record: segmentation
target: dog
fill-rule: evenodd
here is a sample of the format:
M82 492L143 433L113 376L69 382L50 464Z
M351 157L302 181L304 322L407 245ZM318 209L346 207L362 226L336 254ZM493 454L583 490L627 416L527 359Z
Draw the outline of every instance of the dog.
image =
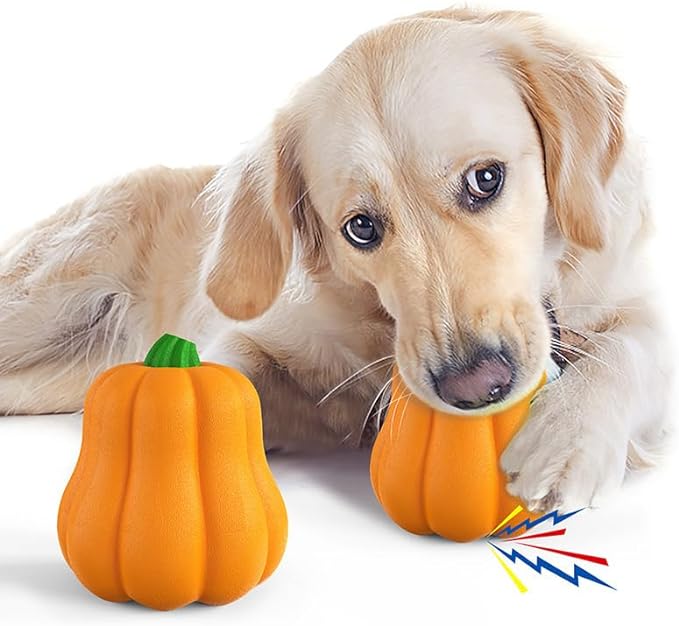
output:
M414 394L436 409L470 416L508 407L534 387L546 369L554 379L535 396L530 417L500 458L510 491L534 510L595 505L622 482L627 468L648 465L661 438L670 370L664 333L643 253L651 229L638 144L624 128L624 85L594 57L533 14L450 9L401 18L360 36L321 73L304 84L239 158L224 167L154 168L130 174L94 190L11 240L0 253L0 414L79 411L91 379L113 363L138 359L164 331L195 340L203 358L234 366L249 376L260 394L267 451L371 445L387 406L394 365Z

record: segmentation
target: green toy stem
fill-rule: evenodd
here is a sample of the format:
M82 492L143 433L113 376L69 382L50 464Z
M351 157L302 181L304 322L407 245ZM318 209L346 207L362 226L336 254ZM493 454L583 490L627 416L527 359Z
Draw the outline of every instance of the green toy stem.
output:
M199 357L196 347L194 343L179 337L169 334L163 334L153 345L147 354L143 365L150 367L176 367L183 368L200 366L201 363Z

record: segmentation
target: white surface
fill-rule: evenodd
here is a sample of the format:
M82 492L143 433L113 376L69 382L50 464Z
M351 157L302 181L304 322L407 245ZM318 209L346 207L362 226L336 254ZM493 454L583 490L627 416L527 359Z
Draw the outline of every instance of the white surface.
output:
M622 492L599 511L582 513L570 522L563 548L606 556L611 566L590 568L619 589L611 592L587 582L578 590L546 573L539 577L520 564L514 567L530 590L520 596L484 544L458 545L409 535L388 522L371 496L365 452L318 458L275 458L272 465L289 508L290 540L282 565L270 580L233 605L217 608L197 606L162 615L131 605L111 605L92 596L79 585L60 556L55 529L58 501L72 470L80 443L80 418L70 416L0 418L0 624L197 622L234 624L447 623L517 623L521 618L558 624L604 617L612 623L673 623L678 550L676 546L678 457L675 446L663 466L628 483ZM432 0L287 2L110 3L105 10L98 3L44 2L2 3L0 18L0 239L48 214L94 184L134 168L158 162L173 166L225 161L266 123L273 110L301 79L321 69L348 41L364 30L398 15L446 4ZM648 138L650 181L659 229L656 251L666 284L676 289L676 143L679 138L674 80L677 55L676 20L668 3L562 2L514 1L492 5L539 10L613 52L609 60L631 87L629 110L637 129ZM672 294L666 302L676 310L677 298Z
M462 615L476 623L500 623L518 611L534 620L552 615L556 624L582 619L589 625L594 615L636 617L640 623L670 624L663 616L674 603L676 576L677 462L636 478L605 508L581 513L567 522L566 539L544 544L607 557L610 567L581 565L617 588L615 592L584 581L580 590L547 573L539 575L520 564L514 568L530 591L520 595L484 544L455 544L431 537L418 537L401 530L387 519L372 496L368 475L368 454L359 452L312 458L278 457L271 463L289 511L290 539L282 564L269 580L232 605L221 607L192 606L169 614L158 614L133 604L115 605L92 596L75 579L60 555L55 528L57 507L80 445L80 418L70 416L3 419L0 428L2 510L0 514L0 624L47 623L91 624L146 623L161 620L182 623L199 618L201 623L258 624L455 623ZM558 564L567 565L568 561L543 556ZM534 550L522 550L534 558Z

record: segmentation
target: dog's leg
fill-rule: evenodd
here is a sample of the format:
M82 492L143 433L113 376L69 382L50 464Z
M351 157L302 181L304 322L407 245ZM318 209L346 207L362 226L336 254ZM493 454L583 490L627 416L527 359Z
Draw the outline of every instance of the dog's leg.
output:
M84 362L63 363L55 361L51 363L38 365L0 375L0 415L17 414L71 413L81 409L86 390L96 370L89 370Z
M49 262L36 264L26 276L10 281L6 279L0 287L0 414L64 412L81 408L86 388L94 376L111 364L139 356L129 336L132 295L115 277L98 274L95 268L91 274L84 273L80 276L59 276L50 271ZM25 254L34 253L30 246Z
M596 504L600 499L622 483L627 465L633 462L645 445L661 437L665 403L670 377L670 368L660 332L653 322L638 317L613 330L598 335L588 351L591 356L583 356L565 371L561 378L543 388L533 402L530 417L502 455L501 464L508 477L508 491L519 497L533 510L572 509Z
M193 203L216 169L173 170L154 168L132 174L90 192L18 237L0 252L0 414L72 411L81 407L85 391L95 374L120 361L138 360L161 332L182 332L182 299L190 300L191 267L197 267L200 248L196 241L201 211Z
M319 404L320 394L317 398L311 395L285 370L269 364L253 375L252 380L260 396L262 408L265 446L269 450L281 450L286 451L331 449L340 447L357 448L364 437L364 418L372 403L362 395L348 390Z

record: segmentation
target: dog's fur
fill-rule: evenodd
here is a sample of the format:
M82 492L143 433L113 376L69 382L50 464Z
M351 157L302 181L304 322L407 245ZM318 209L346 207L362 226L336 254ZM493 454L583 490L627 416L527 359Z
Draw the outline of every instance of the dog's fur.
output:
M517 374L507 404L534 386L554 349L566 365L561 377L538 393L530 418L501 458L512 491L536 509L589 504L622 481L627 462L643 463L660 434L668 372L642 252L649 230L639 151L623 130L624 86L591 55L547 27L539 17L516 12L483 13L454 9L403 18L359 37L322 73L305 84L258 141L233 165L183 170L157 168L135 173L95 190L8 243L0 258L0 411L7 414L78 411L91 378L114 361L136 360L163 331L195 339L203 358L231 364L249 374L261 394L267 448L356 445L373 437L380 412L375 406L394 362L413 391L431 405L455 412L437 396L426 371L451 359L460 361L480 345L512 345ZM507 163L505 188L492 206L470 213L456 199L459 180L468 165L491 158ZM386 227L384 242L372 253L353 249L341 234L343 223L358 211L382 215Z

